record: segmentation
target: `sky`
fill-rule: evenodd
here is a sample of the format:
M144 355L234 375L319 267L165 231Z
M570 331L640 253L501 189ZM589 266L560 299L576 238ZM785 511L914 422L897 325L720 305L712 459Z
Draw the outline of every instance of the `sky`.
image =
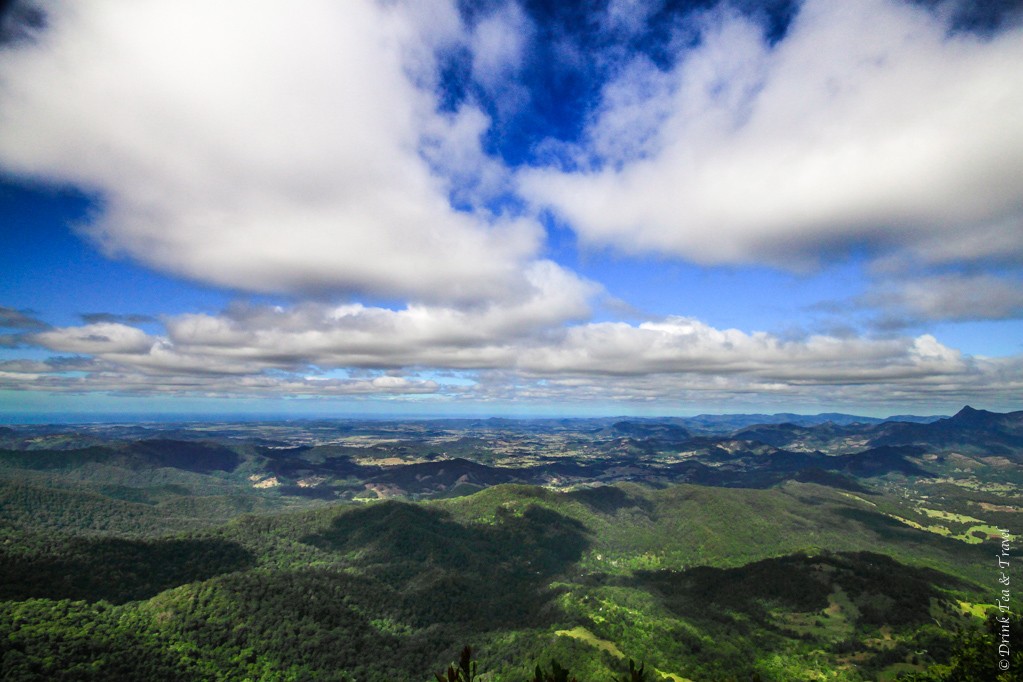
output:
M720 412L848 412L870 416L954 413L965 404L998 411L1023 410L1023 3L1015 1L906 0L556 1L526 0L305 0L297 5L263 0L71 0L3 3L0 18L0 423L51 415L278 415L685 415Z

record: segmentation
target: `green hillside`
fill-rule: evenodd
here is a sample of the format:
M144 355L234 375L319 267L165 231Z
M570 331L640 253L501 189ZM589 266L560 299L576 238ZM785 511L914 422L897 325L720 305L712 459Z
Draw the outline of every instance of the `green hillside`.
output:
M556 659L581 680L606 680L634 659L674 679L873 679L885 670L918 669L950 652L958 628L976 627L976 615L962 615L961 603L984 603L988 545L968 544L907 525L886 515L901 503L880 494L868 499L813 484L793 483L766 490L705 488L686 484L657 489L631 484L557 492L534 486L498 485L467 497L418 504L390 501L271 514L245 514L218 528L161 535L157 525L147 539L120 540L8 529L4 544L5 585L0 604L0 645L6 679L308 679L425 680L471 643L491 680L531 680L534 665ZM155 505L123 502L102 508L102 515L139 528Z

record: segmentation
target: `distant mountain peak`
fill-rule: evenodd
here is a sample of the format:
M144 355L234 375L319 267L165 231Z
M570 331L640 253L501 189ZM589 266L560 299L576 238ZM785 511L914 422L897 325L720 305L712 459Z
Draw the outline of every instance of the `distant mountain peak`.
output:
M974 421L991 417L996 415L994 413L984 410L979 410L967 405L952 417L953 420L962 421Z

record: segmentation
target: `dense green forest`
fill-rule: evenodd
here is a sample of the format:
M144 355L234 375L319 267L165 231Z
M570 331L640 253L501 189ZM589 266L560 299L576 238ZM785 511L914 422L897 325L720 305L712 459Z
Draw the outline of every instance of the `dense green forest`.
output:
M689 485L657 490L632 485L563 493L521 486L498 486L469 497L431 503L383 502L272 515L243 515L221 527L192 533L133 540L94 535L4 531L0 622L5 679L423 679L471 642L489 679L526 679L539 661L556 660L582 681L623 671L629 657L675 679L791 679L804 671L867 680L896 663L913 670L948 660L960 634L979 630L980 620L958 606L982 598L983 592L971 577L984 549L890 524L877 512L863 512L841 493L811 484L796 483L769 491L730 490L712 505L709 490ZM682 564L682 557L706 557L703 565ZM888 549L904 561L868 549Z
M715 486L647 479L539 485L488 481L486 471L432 445L277 447L199 442L176 452L173 442L76 444L63 436L66 449L19 447L0 453L0 677L6 680L436 680L607 682L611 680L937 680L1019 679L1022 623L1010 622L1011 669L997 677L999 630L995 554L1020 513L1015 488L977 479L978 468L959 478L925 470L938 461L897 451L870 475L794 476L765 486L758 473L743 487L723 475ZM403 495L342 498L302 494L297 482L313 483L316 466L329 467L353 489L368 475L367 491L404 481ZM676 456L657 440L679 432L651 427L646 447L653 467ZM714 444L710 456L726 463L776 456L781 463L799 460L752 445L729 461ZM576 454L556 471L595 471L603 452L589 458ZM297 489L263 486L268 471L282 478L293 470ZM623 425L585 441L618 448ZM431 467L380 463L435 452ZM447 481L430 500L417 493L428 478ZM624 478L641 469L608 463L603 470ZM478 459L497 461L496 446ZM563 430L545 448L565 443Z

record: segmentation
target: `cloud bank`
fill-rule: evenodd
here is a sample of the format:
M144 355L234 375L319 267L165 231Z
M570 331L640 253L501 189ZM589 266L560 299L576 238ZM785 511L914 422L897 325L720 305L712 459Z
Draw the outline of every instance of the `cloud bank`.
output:
M879 340L817 336L794 342L770 334L713 328L697 320L674 317L639 324L586 322L555 329L529 314L528 305L512 309L489 309L470 314L450 308L412 307L399 311L355 305L338 307L307 303L294 309L238 307L216 315L186 315L165 319L165 334L152 335L128 324L105 322L51 329L31 335L32 343L52 351L78 355L39 362L0 362L0 390L103 391L134 395L167 394L230 397L426 396L441 403L474 404L498 402L575 404L590 401L639 404L650 401L676 405L759 401L764 404L865 404L882 399L887 404L952 404L966 397L991 403L1008 403L1023 387L1023 358L994 359L969 357L928 335Z

